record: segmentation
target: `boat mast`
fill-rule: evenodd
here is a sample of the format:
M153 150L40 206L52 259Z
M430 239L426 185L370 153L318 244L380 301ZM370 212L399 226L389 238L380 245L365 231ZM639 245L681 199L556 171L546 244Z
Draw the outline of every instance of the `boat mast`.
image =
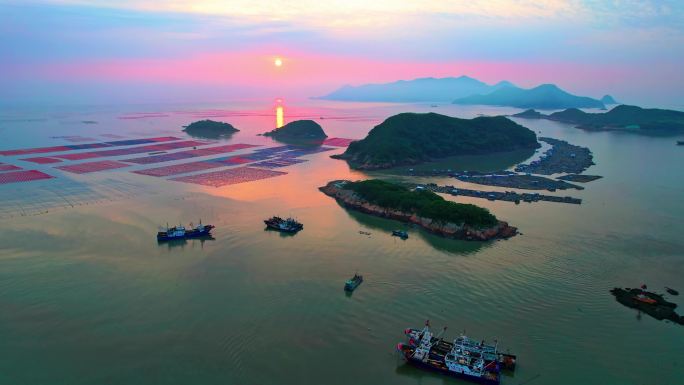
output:
M447 329L447 326L443 326L445 327L435 336L436 337L434 338L441 339L443 335L444 335Z

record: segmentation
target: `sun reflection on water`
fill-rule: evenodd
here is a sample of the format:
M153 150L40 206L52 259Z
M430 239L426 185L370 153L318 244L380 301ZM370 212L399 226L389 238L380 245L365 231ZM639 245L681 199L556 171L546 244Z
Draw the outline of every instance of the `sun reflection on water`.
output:
M284 124L284 109L281 103L282 103L282 99L277 99L276 102L276 128L281 128Z

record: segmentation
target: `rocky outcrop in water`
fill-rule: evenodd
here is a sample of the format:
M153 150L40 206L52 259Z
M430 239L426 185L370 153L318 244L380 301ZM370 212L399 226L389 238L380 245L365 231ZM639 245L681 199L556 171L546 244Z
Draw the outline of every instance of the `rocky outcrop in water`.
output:
M361 198L353 191L342 188L343 184L347 181L331 181L325 186L319 188L323 193L334 198L342 205L347 208L368 214L415 224L431 232L445 237L464 240L481 241L487 241L497 239L506 239L518 234L517 228L509 225L507 222L499 221L495 226L484 228L476 228L466 225L453 223L436 221L429 218L417 216L416 214L395 209L386 208L369 202Z
M677 305L666 300L660 295L655 293L649 292L636 288L615 288L610 291L615 297L618 302L625 306L639 310L659 320L669 320L675 323L684 325L684 316L681 316L674 311Z

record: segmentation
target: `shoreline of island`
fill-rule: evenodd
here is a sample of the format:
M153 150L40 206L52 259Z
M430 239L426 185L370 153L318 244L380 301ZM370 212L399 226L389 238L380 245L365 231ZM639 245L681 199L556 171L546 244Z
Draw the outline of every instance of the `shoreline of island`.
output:
M517 228L509 225L507 222L496 219L496 225L478 228L464 223L445 222L417 215L417 213L383 206L365 199L352 190L343 188L352 181L346 180L335 180L319 188L321 192L333 198L344 207L371 215L415 224L429 232L449 238L472 241L486 241L509 238L518 234ZM458 203L450 202L456 205Z

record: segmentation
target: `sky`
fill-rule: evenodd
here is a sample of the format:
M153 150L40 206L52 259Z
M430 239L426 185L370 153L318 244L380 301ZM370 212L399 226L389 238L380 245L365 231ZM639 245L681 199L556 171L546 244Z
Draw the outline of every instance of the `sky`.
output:
M492 84L505 79L525 88L551 82L574 94L596 97L609 94L622 101L647 106L684 105L684 1L582 0L516 0L420 0L297 0L283 1L249 0L218 1L142 0L0 0L0 103L112 103L208 101L236 98L303 98L325 94L341 86L425 77L470 76ZM282 67L274 66L275 58L282 58Z

